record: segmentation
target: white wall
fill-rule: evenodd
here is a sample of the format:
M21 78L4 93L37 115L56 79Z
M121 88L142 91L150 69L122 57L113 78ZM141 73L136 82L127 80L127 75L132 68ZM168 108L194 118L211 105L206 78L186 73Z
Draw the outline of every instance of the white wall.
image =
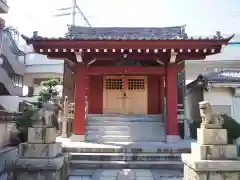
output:
M232 107L232 99L233 99L231 91L229 88L209 88L211 89L207 92L204 92L204 100L210 101L209 102L210 104L215 105L231 105Z
M19 107L19 103L25 100L31 102L36 102L38 97L37 96L31 97L26 97L10 96L0 96L0 103L4 108L6 110L10 112L18 112Z
M52 72L48 72L50 73L33 73L25 74L24 77L24 85L29 86L33 86L34 84L34 78L63 78L63 74Z
M36 73L47 73L54 72L58 74L63 74L63 69L64 65L61 63L57 63L59 64L48 64L32 65L26 65L25 70L25 74Z
M8 122L0 122L0 138L1 136L0 141L0 148L4 147L10 143L10 132L14 131L15 127L16 127L15 124L16 123Z
M26 65L32 65L47 64L63 64L64 62L63 60L51 59L47 58L47 56L35 53L30 53L26 55Z
M33 82L34 78L62 78L63 74L64 62L63 60L49 59L48 60L47 56L35 53L30 53L33 52L33 51L31 46L25 46L26 52L28 52L28 54L26 56L24 81L24 85L29 86L33 86L34 84Z
M214 107L214 106L220 108L218 109L222 109L219 111L223 111L223 109L229 107L230 109L230 113L229 115L233 116L233 94L231 90L232 89L227 88L223 88L219 87L221 88L209 88L211 89L207 92L204 92L204 100L207 101ZM217 113L221 113L223 112L219 112ZM213 110L217 111L216 109Z

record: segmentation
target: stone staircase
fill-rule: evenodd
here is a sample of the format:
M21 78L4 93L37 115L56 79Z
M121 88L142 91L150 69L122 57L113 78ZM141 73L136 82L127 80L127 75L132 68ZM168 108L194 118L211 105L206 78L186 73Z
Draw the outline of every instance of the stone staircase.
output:
M63 147L63 151L66 152L71 153L70 171L70 175L83 175L87 173L89 174L94 173L96 169L134 169L167 170L182 171L183 165L181 161L181 153L189 152L190 148L150 148L146 149L144 148L120 147L114 147L100 148L102 147L86 148L77 147L71 146L73 147Z
M165 140L165 130L161 115L150 115L146 116L138 115L131 116L127 115L114 115L110 116L98 115L100 116L94 115L89 115L87 119L85 127L86 133L86 140L89 142L161 142Z

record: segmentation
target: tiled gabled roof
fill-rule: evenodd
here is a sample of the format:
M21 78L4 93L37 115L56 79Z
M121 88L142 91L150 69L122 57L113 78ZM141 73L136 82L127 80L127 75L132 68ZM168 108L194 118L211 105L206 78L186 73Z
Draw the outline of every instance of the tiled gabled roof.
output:
M70 26L67 35L66 33L66 37L73 39L82 40L154 40L175 39L182 39L187 38L187 35L184 30L185 26L164 27L160 28L152 28L130 27L88 27L74 26Z
M29 42L32 40L42 41L43 40L225 40L229 41L233 36L229 37L223 37L219 31L214 35L209 37L188 37L185 31L185 24L184 26L162 27L156 27L152 28L146 27L92 27L74 26L70 26L67 33L66 33L65 37L57 37L59 38L51 37L53 38L39 36L37 31L33 32L33 36L30 38L22 34L22 38Z
M212 83L217 82L215 83L220 82L240 82L240 71L236 70L222 70L224 71L212 73L204 77L208 80L208 82Z
M193 81L186 86L188 90L195 87L199 87L198 83L198 81L202 81L204 83L200 86L202 86L207 89L209 85L212 85L220 83L221 84L227 83L234 84L239 84L240 82L240 71L238 70L231 70L227 69L229 70L224 70L220 72L214 72L207 75L199 75L196 80ZM197 84L198 86L196 86Z

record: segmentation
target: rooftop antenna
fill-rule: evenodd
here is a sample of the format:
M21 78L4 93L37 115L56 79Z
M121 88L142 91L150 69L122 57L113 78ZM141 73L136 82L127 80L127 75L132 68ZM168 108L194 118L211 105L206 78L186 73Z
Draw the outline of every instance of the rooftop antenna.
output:
M83 12L78 5L76 1L77 0L72 0L72 6L70 7L66 7L58 9L56 10L59 11L67 11L67 12L55 15L57 17L63 16L67 16L71 15L72 19L71 25L74 26L76 26L76 14L79 13L84 20L88 27L91 27L91 25L89 21ZM71 9L71 13L70 11Z

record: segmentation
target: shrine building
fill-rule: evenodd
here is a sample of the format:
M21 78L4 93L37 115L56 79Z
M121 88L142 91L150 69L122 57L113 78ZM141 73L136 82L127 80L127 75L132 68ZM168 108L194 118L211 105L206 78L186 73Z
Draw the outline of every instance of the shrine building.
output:
M177 112L178 99L177 92L177 73L184 70L184 60L203 60L206 56L219 53L224 46L227 45L232 36L224 39L219 32L211 37L190 38L185 31L185 26L181 26L157 28L137 28L123 27L119 28L97 27L83 27L71 26L65 37L57 38L47 38L39 36L37 32L30 38L23 36L27 43L32 45L35 52L45 55L50 58L65 60L65 68L69 68L73 71L75 75L64 76L64 84L74 83L75 94L72 99L75 104L75 108L73 126L73 135L75 140L80 141L84 141L85 129L85 122L88 115L93 114L112 115L116 114L133 115L140 115L144 116L158 114L164 115L165 133L165 137L162 141L174 142L179 140L179 136ZM64 85L64 95L71 96ZM144 129L139 129L139 131L144 131Z

